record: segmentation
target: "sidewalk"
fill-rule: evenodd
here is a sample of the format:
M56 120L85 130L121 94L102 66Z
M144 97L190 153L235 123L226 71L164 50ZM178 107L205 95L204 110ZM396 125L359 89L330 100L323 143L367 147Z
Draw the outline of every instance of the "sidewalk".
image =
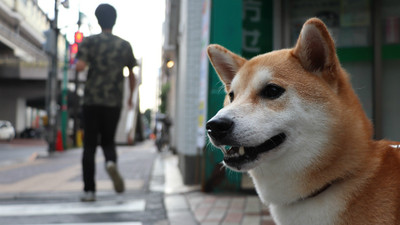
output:
M50 160L47 156L36 155L36 158L0 167L0 199L2 203L0 207L0 218L6 224L25 224L31 217L21 216L21 223L15 222L15 217L6 217L6 209L18 216L20 207L24 207L28 204L34 219L28 224L60 224L64 223L75 224L82 221L93 221L90 225L102 220L97 213L106 212L121 213L120 220L104 217L118 224L130 221L126 224L188 225L274 225L266 207L261 204L258 196L244 193L228 193L210 194L201 192L199 186L184 186L178 166L178 157L169 153L157 153L152 142L145 142L134 146L119 146L119 166L126 183L126 192L122 195L116 195L113 190L112 184L105 172L102 153L98 150L96 168L98 194L97 192L98 201L89 207L89 205L80 203L78 197L82 190L80 159L82 149L73 149L66 152L53 155ZM88 215L76 216L67 215L79 215L87 210ZM63 207L63 215L59 211L59 207ZM67 205L71 210L64 210ZM59 214L56 218L53 213ZM59 219L54 223L54 218Z
M160 160L156 160L154 168L153 175L157 174L161 164L163 164L165 173L165 184L164 193L165 191L164 201L169 221L171 225L192 225L196 224L207 225L275 225L269 213L268 208L261 203L258 196L238 193L230 194L210 194L199 191L199 187L191 187L183 185L181 176L178 169L178 161L176 156L168 156Z

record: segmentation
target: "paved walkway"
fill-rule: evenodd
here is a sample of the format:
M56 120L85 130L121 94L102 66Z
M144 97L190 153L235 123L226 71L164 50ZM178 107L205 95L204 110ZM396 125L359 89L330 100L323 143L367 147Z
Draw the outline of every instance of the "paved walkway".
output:
M266 207L261 204L257 196L242 193L222 194L207 194L199 191L199 186L184 186L179 170L177 157L170 154L160 154L155 151L154 146L150 141L134 146L119 146L119 164L120 170L125 179L127 192L122 195L116 195L113 191L112 185L104 169L103 157L99 150L96 166L98 193L98 202L89 205L78 201L78 196L82 189L81 176L81 168L79 162L81 151L78 149L55 155L50 159L39 154L33 159L0 167L0 224L47 224L90 225L94 224L137 225L153 224L158 225L218 225L274 225ZM80 221L93 221L90 223L84 223ZM114 218L110 218L110 214L114 213ZM106 221L117 221L112 223Z
M169 221L171 225L192 225L196 224L207 225L271 225L275 224L272 220L267 207L263 205L257 196L242 193L224 194L211 194L200 192L198 186L187 186L183 185L181 176L178 169L178 161L176 156L167 156L161 161L156 161L156 164L164 164L165 178L165 195L164 199Z

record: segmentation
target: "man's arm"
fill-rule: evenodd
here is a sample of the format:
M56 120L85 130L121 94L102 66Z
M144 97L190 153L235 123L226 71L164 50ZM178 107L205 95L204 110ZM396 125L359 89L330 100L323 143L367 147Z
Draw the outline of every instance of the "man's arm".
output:
M126 66L128 67L129 71L129 88L130 88L129 92L128 107L131 108L133 107L133 100L132 98L133 92L136 87L136 78L134 73L133 70L134 67L137 66L137 62L134 56L131 45L130 46L129 42L125 42L126 46L127 47L123 48L127 50L127 58L126 56L127 61Z
M135 76L133 72L133 68L131 69L129 69L129 89L130 87L129 94L128 103L128 107L131 108L133 107L133 101L132 97L134 89L135 89L136 84L136 80Z

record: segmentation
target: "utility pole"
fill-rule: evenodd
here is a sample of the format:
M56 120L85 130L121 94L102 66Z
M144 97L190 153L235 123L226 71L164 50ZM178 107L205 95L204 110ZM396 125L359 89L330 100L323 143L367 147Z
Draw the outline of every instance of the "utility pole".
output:
M69 62L68 59L69 53L68 55L69 43L65 34L65 50L64 59L63 78L61 94L61 129L62 137L63 149L67 149L67 139L68 119L68 90L67 86L68 82L68 66Z
M78 94L79 82L79 72L75 70L74 82L75 84L74 95L76 99L73 106L74 110L74 114L73 133L74 140L73 141L75 147L80 147L78 141L78 131L80 128L80 122L81 122L78 115L79 115L80 110L79 101L80 98ZM78 33L82 24L81 12L79 10L79 15L77 24L78 26Z
M54 13L54 18L51 24L51 30L54 40L51 46L52 50L49 54L50 62L51 60L51 65L48 77L49 86L48 91L49 99L47 107L48 121L49 128L48 131L48 150L50 154L55 151L57 132L57 106L58 72L58 37L59 33L58 24L58 6L59 0L55 0Z

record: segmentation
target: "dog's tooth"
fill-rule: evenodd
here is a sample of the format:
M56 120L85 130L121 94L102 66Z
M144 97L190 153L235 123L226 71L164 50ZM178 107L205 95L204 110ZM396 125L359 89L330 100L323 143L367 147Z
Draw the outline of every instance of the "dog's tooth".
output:
M245 151L243 146L242 145L239 149L239 155L241 155L241 156L245 154Z

